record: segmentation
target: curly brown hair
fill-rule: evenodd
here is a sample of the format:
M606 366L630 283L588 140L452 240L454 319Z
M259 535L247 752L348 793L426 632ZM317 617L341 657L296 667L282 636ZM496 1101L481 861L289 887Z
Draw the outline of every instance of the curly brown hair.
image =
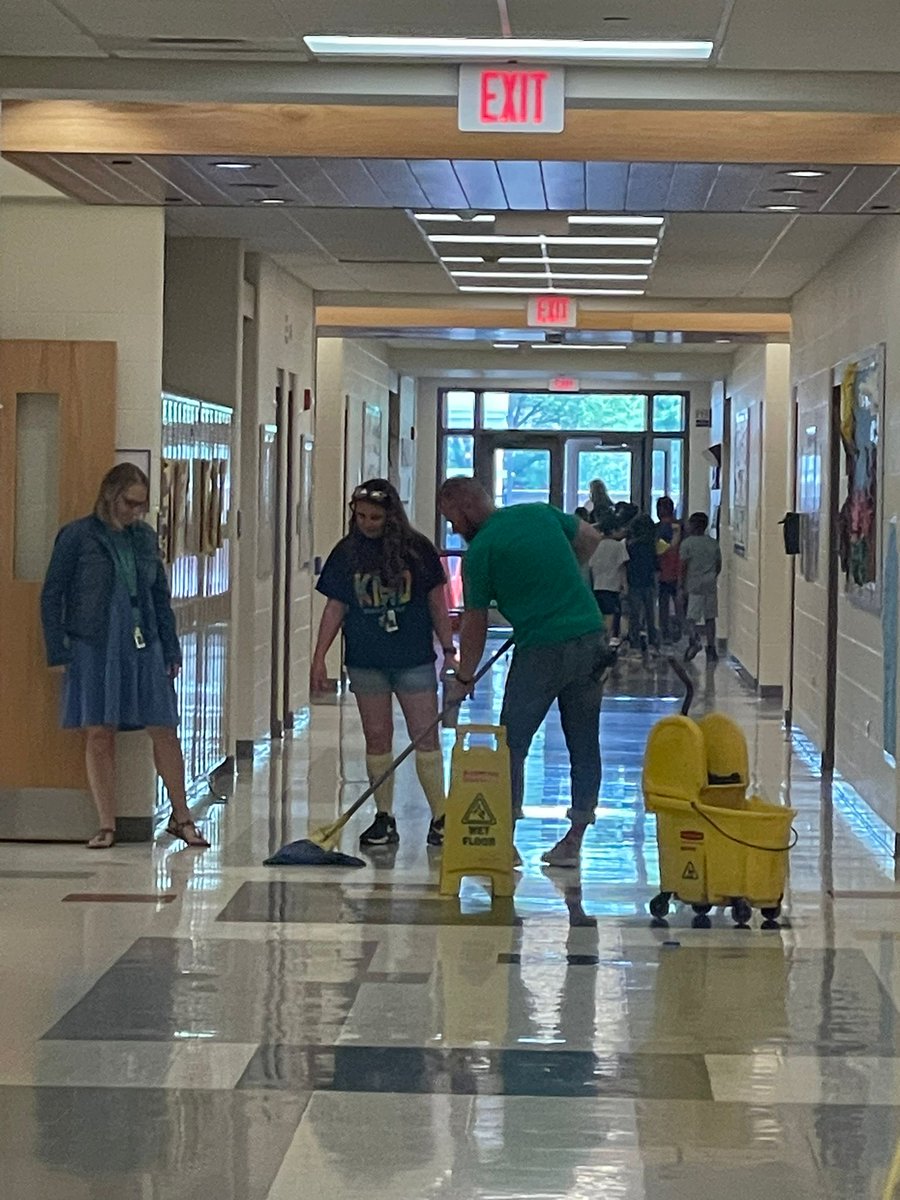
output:
M365 482L354 489L350 503L351 521L349 544L351 563L354 568L376 572L386 587L397 589L402 586L405 571L413 568L420 558L416 542L419 536L411 525L397 490L387 479L376 478ZM385 512L384 536L376 540L367 539L357 531L355 520L355 507L357 500L373 504Z

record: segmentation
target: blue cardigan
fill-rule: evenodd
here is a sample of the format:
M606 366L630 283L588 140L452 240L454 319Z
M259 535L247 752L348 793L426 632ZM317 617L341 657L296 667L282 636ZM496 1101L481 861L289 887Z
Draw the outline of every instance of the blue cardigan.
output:
M58 533L41 594L41 615L49 666L67 664L71 658L68 639L77 638L93 642L104 642L109 627L110 605L116 579L114 553L103 522L93 514L64 526ZM160 639L167 666L181 664L181 654L167 579L154 530L144 522L137 522L132 528L137 568L138 592L142 632L147 643Z

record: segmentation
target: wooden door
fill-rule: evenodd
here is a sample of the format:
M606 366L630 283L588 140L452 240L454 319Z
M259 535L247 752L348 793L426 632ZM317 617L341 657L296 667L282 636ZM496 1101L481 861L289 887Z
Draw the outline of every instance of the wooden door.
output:
M92 511L100 479L114 463L116 348L114 342L0 341L0 682L0 789L86 787L81 736L59 730L59 699L61 676L47 669L39 609L42 575L52 546L53 528ZM28 525L17 505L34 484L34 472L42 472L44 496L59 495L38 536L47 543L40 552L29 554L30 567L23 569L16 544ZM54 453L41 458L40 437L26 437L26 414L37 397L56 423L53 432ZM28 459L36 449L40 462Z

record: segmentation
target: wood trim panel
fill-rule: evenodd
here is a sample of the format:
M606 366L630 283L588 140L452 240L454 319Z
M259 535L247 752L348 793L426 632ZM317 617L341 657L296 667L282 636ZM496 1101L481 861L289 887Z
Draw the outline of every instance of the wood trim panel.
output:
M100 478L115 460L116 347L112 342L0 341L0 611L3 615L0 630L0 788L86 788L81 736L59 730L60 676L47 670L39 610L41 583L14 579L14 546L16 487L16 398L22 393L51 393L60 397L60 425L59 524L91 511Z
M321 306L316 309L316 326L322 328L451 328L496 329L527 328L526 307L523 300L521 307L507 308L424 307L420 308L344 306ZM637 332L668 331L789 335L791 330L790 313L742 313L691 311L623 311L587 310L581 307L578 314L578 329L598 331L629 330Z
M737 163L808 162L811 155L817 164L900 164L900 113L683 110L569 109L563 134L513 135L459 132L455 107L322 104L110 103L60 100L6 101L3 111L2 150L11 152L126 154L323 156L380 158L541 159L579 161L724 162Z

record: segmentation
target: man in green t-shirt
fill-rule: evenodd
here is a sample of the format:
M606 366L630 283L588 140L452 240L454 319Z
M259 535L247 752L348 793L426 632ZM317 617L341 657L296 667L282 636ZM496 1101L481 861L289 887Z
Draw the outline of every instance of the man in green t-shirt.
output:
M501 721L506 728L510 753L514 817L521 817L524 791L524 766L530 745L554 700L558 701L571 767L570 831L542 860L553 866L578 867L584 831L593 823L601 777L599 721L604 671L610 660L600 612L581 571L601 540L593 527L546 504L523 504L497 510L482 486L471 478L452 478L442 485L439 498L442 514L469 544L464 564L465 608L461 636L457 695L466 695L485 649L489 608L493 603L512 625L516 649L506 686Z

